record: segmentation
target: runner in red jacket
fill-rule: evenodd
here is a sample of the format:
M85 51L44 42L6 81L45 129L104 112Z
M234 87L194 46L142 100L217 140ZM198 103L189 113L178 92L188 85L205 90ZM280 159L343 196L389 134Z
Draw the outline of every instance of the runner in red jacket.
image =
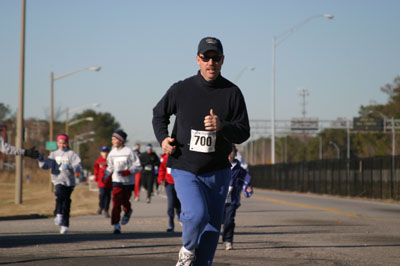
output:
M95 180L98 184L99 192L99 208L97 212L100 216L104 209L104 214L106 218L110 218L109 211L109 207L111 199L112 182L110 178L106 179L104 183L103 181L104 172L107 167L107 162L106 160L109 150L108 146L102 146L100 153L100 157L95 161L94 166L94 172Z
M176 193L175 188L174 182L173 178L170 173L172 168L167 168L166 165L168 158L168 154L164 153L161 158L161 163L159 167L158 179L157 180L159 184L165 184L165 189L167 196L168 202L168 206L167 213L169 217L169 226L166 231L169 232L174 232L174 215L175 211L179 220L181 209L181 205Z

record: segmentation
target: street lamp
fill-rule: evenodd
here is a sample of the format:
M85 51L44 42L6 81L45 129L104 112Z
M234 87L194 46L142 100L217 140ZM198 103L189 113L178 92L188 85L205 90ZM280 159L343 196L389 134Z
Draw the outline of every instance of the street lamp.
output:
M340 159L340 148L339 147L335 142L331 141L329 143L334 146L337 152L337 159Z
M246 70L252 71L256 69L255 68L254 66L248 66L244 68L243 68L238 74L234 80L234 83L237 83L238 82L240 78Z
M304 25L310 21L317 18L323 18L332 19L335 17L330 14L324 14L320 15L315 15L308 18L302 21L291 28L280 34L272 37L272 85L271 96L272 102L271 111L271 124L272 122L271 131L271 163L275 165L275 71L275 51L277 46L285 40L292 34Z
M91 136L95 135L95 131L89 131L75 136L72 142L72 147L74 147L74 149L76 152L78 148L79 150L79 144L87 138Z
M84 121L92 121L95 119L92 117L85 117L85 118L74 120L67 125L66 128L66 133L68 136L69 126L71 126L77 124Z
M88 142L92 142L95 140L92 138L88 138L90 139L85 139L76 141L75 145L76 147L76 152L78 155L79 157L80 155L80 145Z
M75 108L70 110L68 107L66 110L66 115L65 130L65 134L69 135L69 126L72 124L70 123L69 122L69 114L80 110L88 106L88 105L90 106L97 107L101 105L98 103L93 103L91 104L86 104L82 106L78 107ZM92 120L88 120L91 121L93 121L93 117Z
M50 112L49 131L49 141L53 141L53 125L54 115L53 117L54 111L53 103L54 101L54 81L63 78L85 70L98 71L100 71L101 67L99 66L90 66L92 67L87 67L76 70L62 75L56 76L55 77L53 72L51 72L50 77L50 84L51 82L50 91Z

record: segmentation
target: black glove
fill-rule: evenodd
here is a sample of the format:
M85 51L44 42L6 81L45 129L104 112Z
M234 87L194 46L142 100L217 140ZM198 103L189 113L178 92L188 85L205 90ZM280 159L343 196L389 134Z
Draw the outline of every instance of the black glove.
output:
M35 146L34 146L30 149L25 150L24 155L25 156L35 159L37 159L39 156L39 151L37 150L35 150Z

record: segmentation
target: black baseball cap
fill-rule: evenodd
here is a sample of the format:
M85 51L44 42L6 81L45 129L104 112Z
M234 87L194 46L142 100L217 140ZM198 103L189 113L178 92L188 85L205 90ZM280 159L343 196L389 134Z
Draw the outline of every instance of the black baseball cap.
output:
M214 51L218 53L218 55L223 55L223 49L222 44L220 40L214 37L205 37L199 42L198 49L198 54L203 54L207 52L208 51Z

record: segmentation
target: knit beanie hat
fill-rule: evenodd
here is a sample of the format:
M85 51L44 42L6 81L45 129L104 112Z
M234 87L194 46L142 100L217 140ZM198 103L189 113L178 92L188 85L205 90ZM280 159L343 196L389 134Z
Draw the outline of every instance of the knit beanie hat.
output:
M119 140L124 143L126 141L127 135L123 130L118 130L112 134L112 137L114 137L118 139Z

